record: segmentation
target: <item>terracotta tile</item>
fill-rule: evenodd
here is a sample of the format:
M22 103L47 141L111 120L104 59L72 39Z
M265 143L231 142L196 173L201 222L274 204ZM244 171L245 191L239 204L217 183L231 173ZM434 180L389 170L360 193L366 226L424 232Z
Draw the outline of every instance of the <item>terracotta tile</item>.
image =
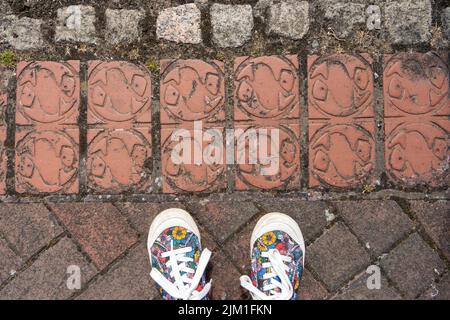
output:
M224 145L224 127L217 127L203 128L203 130L198 130L191 128L180 128L184 131L177 131L185 138L173 140L172 135L177 129L164 127L161 130L161 162L163 179L162 184L164 193L197 192L211 192L226 188L225 172L226 172ZM207 129L216 129L209 136ZM190 150L185 153L183 149Z
M132 64L128 62L120 61L103 62L99 61L89 61L88 100L88 124L104 124L110 127L124 127L122 126L138 123L151 123L151 107L152 87L150 73L144 66Z
M77 193L79 186L79 130L75 128L60 130L36 130L17 128L16 131L15 169L16 191L20 193Z
M101 192L115 193L127 191L143 192L147 190L151 184L151 136L148 129L136 129L88 129L88 133L87 137L88 141L87 172L89 187L96 191Z
M361 120L350 123L335 124L328 121L320 121L314 120L309 122L309 186L315 187L320 185L339 188L356 187L369 182L373 179L372 175L375 168L375 125L372 119L367 120Z
M7 131L5 127L0 126L0 194L5 194L6 192L6 184L7 162L7 158L6 149L4 144L6 140Z
M234 66L234 85L235 89L234 96L235 100L234 117L235 121L249 120L267 123L267 120L298 119L300 114L299 93L298 59L296 55L281 56L243 57L236 58Z
M16 112L16 124L21 125L26 125L45 126L59 124L76 124L79 111L80 97L80 81L79 77L80 61L74 61L58 62L46 61L44 62L38 61L36 62L20 62L17 67Z
M162 124L171 124L180 123L186 121L197 121L216 122L225 120L225 88L224 65L221 61L206 62L201 60L161 60L161 67L160 98L161 110L160 115Z
M448 183L450 179L448 172L448 161L450 154L448 147L448 135L450 131L450 120L442 119L436 119L433 121L425 121L419 117L415 119L406 117L397 119L385 119L385 163L388 176L393 180L407 186L413 186L419 184L426 184L433 187Z
M417 53L401 53L394 55L385 55L384 60L383 90L384 94L385 109L385 116L389 117L404 116L408 118L419 115L450 115L449 82L449 71L446 63L433 53Z
M5 114L7 106L8 100L8 84L9 80L13 75L13 71L5 68L6 67L0 66L0 126L6 125L5 124Z
M370 57L366 55L333 54L320 57L316 55L308 56L308 110L310 119L317 119L341 117L373 117L374 113L373 108L373 95L374 91L373 78L373 74Z
M236 190L265 189L265 190L280 189L293 189L299 186L300 174L300 146L299 142L300 128L298 124L280 124L276 125L235 125L236 147L236 156L235 185ZM277 167L275 162L265 164L270 156L279 154L279 164ZM252 164L250 154L254 154L259 163ZM274 129L278 129L278 140L275 134ZM250 144L249 140L255 140L256 144ZM253 134L257 134L257 139L251 138Z

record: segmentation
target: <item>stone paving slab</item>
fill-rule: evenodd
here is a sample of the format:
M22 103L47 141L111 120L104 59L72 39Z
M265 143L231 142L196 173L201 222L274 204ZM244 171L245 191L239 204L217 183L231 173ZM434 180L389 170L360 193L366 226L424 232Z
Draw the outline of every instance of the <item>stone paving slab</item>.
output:
M432 242L433 234L440 235L441 230L427 228L418 217L423 204L411 202L410 208L402 201L342 201L338 202L312 201L284 198L276 198L259 203L235 201L232 197L221 201L204 199L197 201L150 202L84 203L49 203L50 213L44 205L14 204L2 205L9 209L0 215L3 220L0 236L0 256L4 262L0 271L0 299L41 299L45 298L56 299L72 298L81 299L158 299L159 295L149 275L150 269L146 244L148 228L153 218L161 211L170 207L186 208L194 216L200 228L203 246L213 251L213 256L207 268L207 277L213 279L212 299L248 299L249 295L239 285L239 276L250 272L250 236L257 219L267 212L280 211L291 215L301 226L307 239L306 266L300 288L299 299L448 299L448 282L449 264L437 243L431 245L415 232L408 236L412 224ZM27 230L30 225L30 219L4 219L19 216L25 206L34 209L35 223L39 227L54 212L62 226L55 221L58 232L43 228L34 229L28 237L38 233L47 243L25 263L15 250L17 238L7 238L4 232L6 226ZM69 290L66 285L67 269L71 265L81 266L82 290ZM372 290L367 288L368 268L375 265L381 266L381 288ZM448 207L445 202L435 202L430 212L437 212ZM379 227L386 220L387 229L396 236L386 242L386 231ZM390 229L389 219L397 222L398 227ZM374 246L366 247L364 242L367 237ZM414 220L409 222L410 209ZM358 208L352 213L351 207Z
M425 241L416 233L415 233L397 246L392 252L381 260L381 266L386 272L389 278L393 280L399 288L405 294L407 298L415 298L419 293L432 284L433 280L437 278L439 274L443 273L446 264L440 259L437 253L433 251Z
M6 240L20 257L26 261L50 243L55 238L61 234L63 230L57 222L55 218L43 204L0 204L0 233Z
M137 234L134 229L129 226L125 218L121 215L117 209L110 204L72 204L52 203L50 206L53 212L81 246L84 252L87 253L97 267L101 270L110 264L122 254L138 240Z
M0 299L66 299L72 296L76 292L68 289L66 282L68 278L67 268L72 265L78 266L81 271L81 279L82 289L97 271L95 267L88 262L69 238L65 237L40 255L26 270L21 273L16 275L5 287L0 290Z

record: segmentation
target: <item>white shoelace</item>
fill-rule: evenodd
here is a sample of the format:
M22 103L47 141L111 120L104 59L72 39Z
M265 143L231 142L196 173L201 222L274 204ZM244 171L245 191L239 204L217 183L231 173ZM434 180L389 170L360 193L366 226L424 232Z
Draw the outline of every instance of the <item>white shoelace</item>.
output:
M200 300L207 295L211 287L211 281L205 285L201 291L196 291L204 273L206 267L211 256L211 251L204 249L201 254L196 270L188 267L187 262L193 261L193 258L185 256L188 253L193 251L192 247L186 247L173 250L173 243L172 241L170 250L161 254L163 258L169 257L167 264L170 269L170 275L174 280L174 284L169 280L160 272L156 268L152 268L150 275L158 284L163 289L172 297L176 299L189 300ZM192 278L188 278L188 274L195 274ZM184 272L183 276L180 272Z
M261 253L261 256L268 259L268 262L264 262L262 265L263 268L270 268L271 272L267 272L263 277L264 280L269 280L267 284L261 290L254 286L250 278L246 275L240 277L241 286L249 291L255 300L288 300L292 298L294 291L292 284L288 276L289 267L285 264L291 262L292 258L287 256L281 255L277 249L264 252ZM279 293L274 289L279 288ZM279 281L275 278L277 277L281 280Z

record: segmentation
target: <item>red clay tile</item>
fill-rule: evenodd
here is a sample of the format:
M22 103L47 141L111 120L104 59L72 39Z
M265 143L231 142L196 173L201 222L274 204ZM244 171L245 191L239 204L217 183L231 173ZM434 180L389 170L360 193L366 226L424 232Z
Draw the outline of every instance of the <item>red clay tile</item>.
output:
M308 107L310 119L318 119L340 117L373 117L374 113L373 108L373 95L374 91L373 78L373 72L371 66L371 59L366 55L360 56L345 54L333 54L320 57L316 55L308 56Z
M234 72L235 91L234 96L235 100L234 117L235 121L250 120L267 123L267 120L298 119L300 114L299 95L298 59L296 55L289 55L287 56L266 56L253 58L251 57L240 57L235 59Z
M21 125L36 125L34 126L61 124L76 124L79 110L80 98L80 81L79 77L80 61L54 62L49 61L41 62L37 62L20 62L17 67L16 112L16 124Z
M207 134L206 127L202 130L195 130L192 128L187 128L177 133L185 138L173 138L172 135L177 129L163 127L161 130L161 162L163 179L162 184L164 193L189 192L210 192L225 188L225 177L226 173L224 141L224 127L211 127L217 134L222 134L222 140L219 136L213 137ZM183 140L185 143L185 150L191 151L183 152ZM204 133L203 140L201 134Z
M450 115L449 82L449 71L446 63L433 53L400 53L395 55L385 55L384 59L385 63L384 68L383 87L385 106L385 116L389 117L404 116L408 117L419 115Z
M395 181L401 181L407 186L413 186L417 184L427 184L433 187L450 182L448 171L448 160L450 156L450 151L448 148L448 135L450 131L450 120L442 119L436 119L432 122L424 121L419 116L414 122L412 117L407 122L403 122L403 119L385 119L385 163L388 176Z
M292 189L298 187L300 178L300 147L299 142L300 126L297 124L284 125L280 124L275 126L261 125L239 125L235 126L236 146L236 156L235 185L235 190L265 189L263 190L282 189ZM277 167L275 162L265 163L271 155L278 156L279 164ZM250 153L255 151L255 159L258 159L257 163L251 163ZM258 139L252 139L246 138L251 136L256 133ZM278 129L278 140L276 138L274 129ZM250 144L251 139L255 144Z
M225 89L224 64L219 61L206 62L201 60L161 60L160 102L161 110L160 116L162 124L171 124L180 123L184 121L196 121L203 120L209 122L225 121Z
M4 145L6 138L7 130L6 132L6 127L4 127L0 126L0 194L5 194L6 192L6 182L7 162L7 158L6 149Z
M358 186L370 179L375 168L375 145L374 136L375 128L373 120L363 121L356 121L352 124L348 123L337 124L326 121L311 120L309 124L309 185L313 187L321 185L333 187L353 187Z
M87 168L88 183L90 187L96 191L114 193L130 190L133 191L144 191L149 187L151 174L146 166L151 158L151 137L148 129L140 129L136 128L127 130L111 129L88 129L88 145Z
M88 71L89 75L88 86L88 124L105 124L110 127L122 127L126 124L143 123L151 123L151 103L152 89L150 73L144 66L136 65L128 62L120 61L105 62L97 61L90 61Z
M78 175L79 169L79 130L74 128L56 131L57 130L36 130L16 128L16 136L15 161L16 165L15 172L16 186L16 191L20 193L37 193L41 192L48 193L78 193L79 181Z

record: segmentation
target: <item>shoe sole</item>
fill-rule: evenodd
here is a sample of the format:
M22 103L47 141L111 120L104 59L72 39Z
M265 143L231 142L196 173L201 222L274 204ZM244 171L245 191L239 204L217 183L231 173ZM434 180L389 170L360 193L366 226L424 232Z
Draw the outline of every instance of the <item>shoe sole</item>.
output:
M274 231L282 231L287 233L294 241L298 243L302 251L303 255L303 266L305 262L305 244L303 235L296 221L289 216L285 214L277 212L273 212L265 215L259 219L252 233L250 247L250 256L252 255L254 244L257 239L267 232Z

